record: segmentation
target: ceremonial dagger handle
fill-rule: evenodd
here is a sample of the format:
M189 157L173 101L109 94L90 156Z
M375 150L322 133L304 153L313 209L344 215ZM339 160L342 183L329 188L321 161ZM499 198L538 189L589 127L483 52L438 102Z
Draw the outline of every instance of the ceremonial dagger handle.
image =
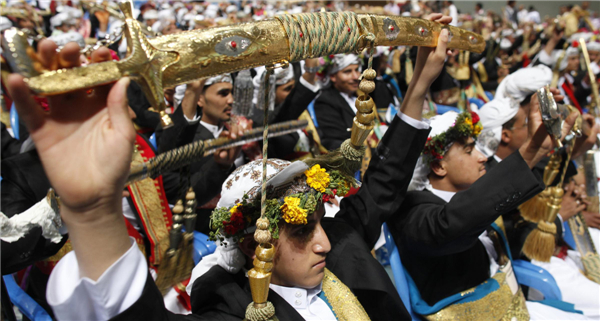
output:
M162 84L164 88L223 73L228 73L263 65L273 65L341 53L359 52L368 45L381 46L409 45L414 46L436 46L438 37L443 27L449 29L449 39L448 48L481 52L485 49L485 43L482 36L462 29L418 18L365 14L357 14L350 12L311 13L284 15L258 22L252 22L185 32L147 39L154 51L149 50L146 56L137 54L118 62L105 62L94 65L51 72L28 73L28 83L31 89L40 94L52 95L113 82L121 76L141 74L140 65L157 71L156 76L162 75ZM15 46L28 46L25 41L12 41L13 50L7 60L19 60L19 71L31 71L33 63L27 64L26 48L15 48ZM128 18L127 28L138 28L137 23ZM17 32L11 40L21 36L22 32ZM140 45L127 43L129 47ZM142 48L147 50L147 43Z
M211 154L220 149L231 148L262 139L263 131L263 127L258 127L247 132L243 135L233 139L223 137L214 139L194 142L181 147L158 155L144 163L131 168L130 173L128 177L127 184L147 178L156 178L164 172L174 170L190 164L201 159L203 157ZM275 124L269 126L269 138L284 135L306 127L309 123L305 120L291 121Z

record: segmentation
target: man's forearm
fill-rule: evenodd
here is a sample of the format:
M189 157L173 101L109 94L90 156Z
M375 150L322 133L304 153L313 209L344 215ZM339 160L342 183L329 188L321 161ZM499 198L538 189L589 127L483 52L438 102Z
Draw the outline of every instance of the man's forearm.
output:
M414 87L412 83L408 89L401 107L401 112L407 116L417 120L421 120L422 118L423 103L425 99L428 88L421 84L415 82Z

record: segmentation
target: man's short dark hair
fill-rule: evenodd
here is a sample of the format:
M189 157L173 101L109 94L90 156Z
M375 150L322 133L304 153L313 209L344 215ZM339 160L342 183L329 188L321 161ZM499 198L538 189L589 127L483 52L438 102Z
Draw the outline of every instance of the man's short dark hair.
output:
M483 6L481 2L477 2L476 5L477 6L480 8L483 8Z
M513 128L515 124L517 119L515 114L515 116L513 118L502 125L502 129L506 129L509 130L513 129Z

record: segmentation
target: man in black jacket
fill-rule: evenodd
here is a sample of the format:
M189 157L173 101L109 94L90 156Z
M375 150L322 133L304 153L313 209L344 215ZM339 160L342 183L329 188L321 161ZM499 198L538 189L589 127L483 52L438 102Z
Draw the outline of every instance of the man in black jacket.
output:
M54 271L50 281L48 298L57 316L67 319L106 319L116 316L123 319L199 319L203 316L174 316L167 313L161 303L160 294L148 277L141 254L128 237L122 222L118 194L127 174L130 158L130 151L134 134L130 122L126 122L124 95L128 80L118 81L107 96L108 108L92 104L89 109L96 117L79 119L68 128L53 122L56 115L36 113L26 85L19 76L12 76L10 80L12 93L18 107L25 114L51 183L61 196L62 205L61 214L68 227L75 251L65 257ZM426 125L420 122L423 101L429 86L441 70L446 54L447 32L444 28L441 33L438 48L422 48L417 64L418 76L413 81L401 110L402 115L395 119L378 148L378 156L372 161L359 194L343 202L341 213L330 223L311 214L315 221L307 235L319 234L321 240L331 240L331 250L328 255L325 243L319 248L307 248L300 244L298 249L324 252L328 268L352 290L371 318L396 319L409 318L395 289L382 268L369 252L378 237L383 220L398 210L410 178L411 173L427 135ZM194 305L193 312L205 312L207 319L240 319L250 299L248 295L226 285L216 288L205 288L198 282L200 288L192 292L192 301L204 291L232 291L225 296L231 299L232 306L225 311L219 311L220 305ZM93 144L80 135L77 140L62 140L78 129L78 125L90 128L80 134L103 138ZM69 155L98 153L109 149L111 153L110 159L78 159ZM292 306L273 300L277 310L292 318L300 319ZM74 161L67 173L57 155ZM449 23L450 19L439 14L431 16L433 20ZM77 96L78 103L91 103L88 96ZM273 279L286 280L285 275L274 274ZM80 104L71 103L59 107L69 108ZM76 174L79 180L75 182L69 179ZM111 126L103 126L103 121L110 122ZM94 289L103 293L100 298ZM323 239L322 233L327 233L327 238ZM213 311L201 311L213 307Z
M497 233L489 228L499 216L510 211L542 190L544 186L530 170L553 146L543 127L536 97L529 116L529 139L523 146L486 175L485 164L487 158L475 149L475 140L481 130L478 114L466 112L462 114L451 112L431 118L432 131L415 171L409 192L399 211L388 222L406 269L420 295L420 301L412 302L415 312L430 317L442 317L462 319L529 319L527 308L533 317L546 313L547 307L526 303L514 277L506 249L501 243ZM568 120L568 129L574 123L574 114ZM485 308L494 301L497 309Z

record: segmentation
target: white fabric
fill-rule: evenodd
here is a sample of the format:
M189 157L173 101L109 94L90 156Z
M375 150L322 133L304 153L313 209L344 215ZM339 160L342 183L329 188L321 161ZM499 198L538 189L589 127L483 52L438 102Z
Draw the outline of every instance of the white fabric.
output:
M82 47L82 49L86 46L85 41L82 35L79 33L75 31L70 31L66 33L63 33L49 37L50 41L51 40L59 47L63 46L70 42L74 42L78 44L81 49Z
M140 225L139 225L137 217L133 210L130 206L127 198L123 196L122 201L122 207L123 215L136 230L139 231L140 229Z
M152 19L158 19L158 13L156 10L152 9L148 10L143 14L143 19L146 21Z
M222 126L220 127L215 125L209 124L201 120L200 119L200 124L203 126L213 134L214 138L218 138L224 128L224 126Z
M419 190L423 190L431 187L428 177L431 169L423 154L419 158L414 170L412 179L408 188L409 191ZM431 129L428 137L433 137L446 131L452 126L454 125L455 121L459 114L453 111L449 111L441 115L436 115L429 120Z
M256 105L259 97L259 93L264 93L264 77L266 72L266 68L264 66L260 66L254 69L257 73L255 77L253 77L252 81L254 88L253 98L252 102ZM294 72L292 67L288 66L286 69L278 67L272 72L275 76L275 85L277 86L286 84L294 78ZM314 84L309 86L314 87ZM302 82L302 77L300 77L300 78ZM306 80L304 83L308 83Z
M37 226L42 227L42 236L54 243L60 243L63 237L59 229L63 225L59 214L54 212L45 198L40 201L22 213L14 215L9 219L5 214L0 212L0 224L1 232L0 239L5 242L11 243L17 241L23 237L33 228Z
M302 76L299 78L299 82L305 87L315 93L319 90L320 90L320 86L318 82L317 83L316 81L314 85L309 82L302 77Z
M599 51L600 53L600 42L592 41L594 42L588 42L586 45L588 52L591 51Z
M203 257L201 261L193 268L189 283L186 288L187 293L190 295L195 281L197 279L210 270L213 266L218 265L230 273L235 274L239 272L246 262L245 256L239 248L237 243L229 240L224 243L218 243L217 247L214 253Z
M514 118L520 108L518 104L510 99L502 97L503 98L496 98L482 106L478 113L483 129L477 140L477 146L480 151L484 153L486 157L490 157L495 154L501 141L502 130L502 126L509 121Z
M599 248L600 250L600 230L596 228L589 227L588 229L593 242L596 249L598 251Z
M148 267L144 256L139 249L134 239L130 238L132 245L128 251L105 271L96 282L86 277L81 277L75 251L68 252L58 263L51 274L48 283L46 297L58 320L107 320L126 310L138 300L142 293L148 273Z
M539 89L550 84L553 75L551 69L544 65L537 65L537 66L519 69L506 77L499 85L496 91L494 98L499 98L508 97L520 103L529 95L534 93Z
M332 75L345 68L351 65L355 64L360 66L361 65L360 60L358 56L354 54L336 54L333 58L333 64L328 73L330 75Z
M584 315L590 319L598 320L600 317L600 285L586 278L581 272L581 265L579 253L574 251L568 250L568 256L563 260L554 256L551 258L550 262L541 262L534 260L531 261L532 264L542 267L552 275L561 291L563 301L571 303L575 305L575 309L583 311Z
M230 74L221 74L209 78L205 80L204 87L206 87L216 83L226 82L229 83L233 83L233 81Z
M1 16L0 19L0 32L1 32L12 27L12 25L11 21L7 18L3 16Z
M348 104L349 106L352 110L355 115L357 112L357 110L355 104L357 97L358 96L352 95L352 96L344 92L340 92L341 95Z
M539 12L535 11L532 11L528 13L527 18L526 17L527 22L532 22L536 24L539 24L541 20L541 18Z
M453 4L452 4L448 7L449 11L449 16L452 17L452 21L450 23L451 26L458 26L459 19L457 7Z
M526 305L530 316L530 321L539 320L588 320L584 315L576 313L571 313L537 302L526 301Z
M325 321L330 320L334 321L337 320L334 313L325 302L318 296L322 289L322 285L312 289L306 289L294 287L287 287L271 284L270 289L277 293L306 320L309 321L315 320L316 321L321 320Z

